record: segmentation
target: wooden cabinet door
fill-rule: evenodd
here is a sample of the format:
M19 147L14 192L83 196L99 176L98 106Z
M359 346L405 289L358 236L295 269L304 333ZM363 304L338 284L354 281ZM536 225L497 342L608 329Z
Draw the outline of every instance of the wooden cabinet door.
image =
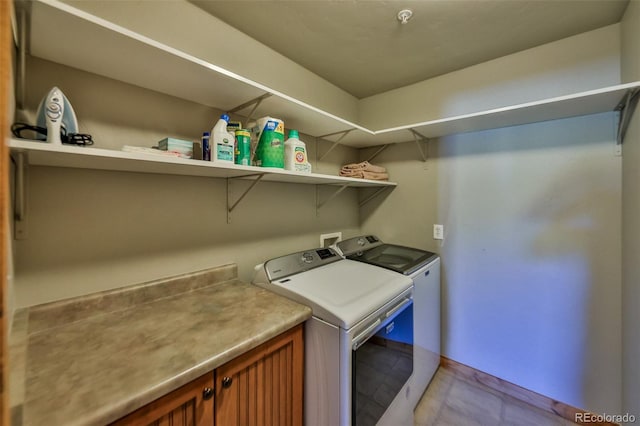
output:
M117 421L112 425L123 426L137 425L172 426L213 426L214 419L213 414L214 405L213 396L213 373L209 373L145 406Z
M303 329L300 325L218 368L215 372L216 383L215 414L216 426L301 426L303 422L303 360L304 354Z

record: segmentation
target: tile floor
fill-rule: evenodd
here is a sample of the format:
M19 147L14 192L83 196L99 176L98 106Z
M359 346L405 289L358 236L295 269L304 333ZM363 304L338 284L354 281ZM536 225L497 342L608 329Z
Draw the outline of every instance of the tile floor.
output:
M574 426L574 423L524 403L507 395L494 390L476 382L471 382L449 370L439 368L429 387L415 410L415 426Z

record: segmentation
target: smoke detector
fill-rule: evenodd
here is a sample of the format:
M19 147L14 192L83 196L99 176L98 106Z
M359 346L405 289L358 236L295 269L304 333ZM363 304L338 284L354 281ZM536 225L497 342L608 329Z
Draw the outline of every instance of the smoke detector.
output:
M401 24L405 24L409 21L413 14L412 10L406 9L405 9L398 12L397 17Z

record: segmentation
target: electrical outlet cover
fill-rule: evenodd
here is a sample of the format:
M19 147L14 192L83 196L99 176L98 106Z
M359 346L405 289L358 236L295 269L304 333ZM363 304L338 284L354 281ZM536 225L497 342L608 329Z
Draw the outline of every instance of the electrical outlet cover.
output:
M438 240L442 240L444 236L444 226L440 224L434 224L433 231L433 238Z
M326 248L338 242L342 241L342 233L340 232L333 232L335 233L321 234L320 237L320 246L324 248Z

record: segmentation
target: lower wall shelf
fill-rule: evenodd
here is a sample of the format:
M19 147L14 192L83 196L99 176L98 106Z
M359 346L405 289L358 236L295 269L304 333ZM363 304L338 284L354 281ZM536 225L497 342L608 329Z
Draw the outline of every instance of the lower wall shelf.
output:
M313 173L306 174L277 169L214 163L200 160L155 156L145 154L95 148L64 145L53 145L43 142L14 139L8 141L12 154L26 153L26 163L30 165L88 169L149 173L222 178L253 178L257 175L264 175L261 181L306 184L338 185L352 187L393 187L398 185L394 182L370 180Z
M248 166L244 166L180 158L157 156L145 154L86 147L63 145L53 145L45 142L14 139L9 139L9 145L16 164L16 238L21 239L26 235L22 222L25 215L25 199L24 170L28 165L115 171L222 178L227 180L227 223L231 223L231 213L250 190L259 182L273 182L315 185L329 185L337 188L333 195L321 203L316 202L316 211L346 188L378 188L376 192L368 197L360 205L367 202L384 189L398 186L394 182L370 180L312 173L298 173L285 170ZM231 201L230 180L243 179L255 181L235 201Z

